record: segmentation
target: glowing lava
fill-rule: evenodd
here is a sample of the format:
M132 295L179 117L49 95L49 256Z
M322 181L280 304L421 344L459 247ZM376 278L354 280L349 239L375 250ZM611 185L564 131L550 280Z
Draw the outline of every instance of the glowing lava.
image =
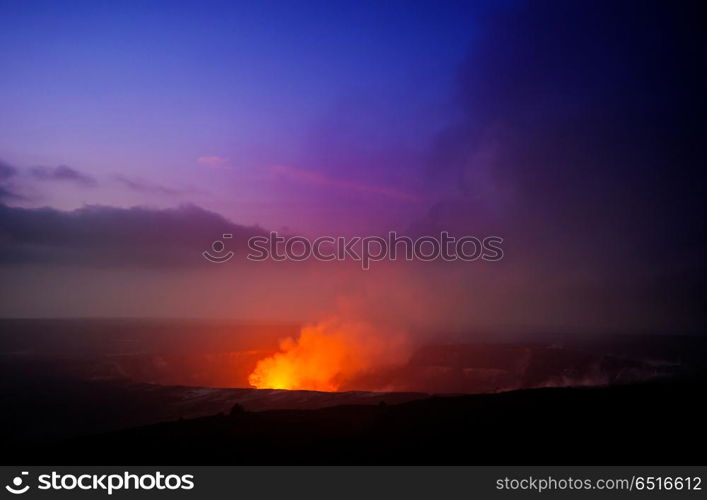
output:
M298 390L336 391L353 377L387 361L397 360L402 352L400 337L381 336L375 332L371 326L365 323L342 323L338 321L329 321L302 328L298 339L287 338L280 343L280 352L259 361L248 379L251 385L260 389L264 388Z

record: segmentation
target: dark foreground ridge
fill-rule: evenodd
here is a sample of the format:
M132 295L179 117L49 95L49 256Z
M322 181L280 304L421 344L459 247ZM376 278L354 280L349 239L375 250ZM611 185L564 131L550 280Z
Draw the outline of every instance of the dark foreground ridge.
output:
M504 464L647 465L679 461L685 464L704 463L706 410L704 404L705 378L678 379L610 387L556 388L524 390L482 395L434 397L398 404L350 405L307 410L246 411L238 405L228 414L169 422L67 440L52 444L15 450L17 462L67 464L260 464L277 465L310 464Z

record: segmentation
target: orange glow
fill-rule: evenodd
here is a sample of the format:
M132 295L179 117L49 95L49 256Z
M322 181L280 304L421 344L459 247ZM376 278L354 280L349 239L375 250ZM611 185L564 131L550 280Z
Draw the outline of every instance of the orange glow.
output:
M248 379L251 385L260 389L266 388L295 390L336 391L354 376L367 371L382 361L391 361L400 356L400 338L395 336L396 342L391 342L389 338L376 334L369 325L361 323L342 323L335 321L329 321L302 328L298 339L287 338L280 343L281 352L259 361ZM392 350L397 351L394 356Z

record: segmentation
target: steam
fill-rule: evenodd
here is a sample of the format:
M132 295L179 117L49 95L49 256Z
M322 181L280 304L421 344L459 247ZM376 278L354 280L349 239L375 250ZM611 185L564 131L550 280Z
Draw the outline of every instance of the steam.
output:
M407 336L401 332L381 331L369 322L333 317L319 323L303 327L297 339L287 338L281 341L280 352L259 361L255 369L249 377L249 383L256 388L264 388L298 390L335 391L354 378L375 370L404 363L409 355Z

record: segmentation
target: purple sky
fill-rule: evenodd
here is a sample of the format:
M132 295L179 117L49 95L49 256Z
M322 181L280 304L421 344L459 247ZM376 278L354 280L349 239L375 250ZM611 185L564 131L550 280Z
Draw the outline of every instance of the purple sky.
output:
M158 2L123 4L78 1L66 6L55 2L2 2L0 105L0 159L19 167L66 165L97 180L91 190L68 183L51 187L32 186L25 206L46 205L69 210L86 204L171 206L188 201L219 212L240 223L295 230L348 232L363 229L373 213L380 223L404 225L430 195L421 191L422 157L436 133L455 116L452 102L457 69L467 54L484 7L454 2L357 2L353 3L309 2L299 6L286 2Z
M465 325L494 324L649 329L681 328L703 331L706 318L704 213L705 169L704 31L698 2L637 1L367 2L53 2L0 0L0 266L2 315L160 315L297 317L325 309L352 291L405 298L399 310ZM246 236L254 226L308 235L384 233L391 229L414 234L494 234L504 238L505 260L494 267L411 266L402 271L361 274L306 267L227 273L195 269L199 252L227 229Z

